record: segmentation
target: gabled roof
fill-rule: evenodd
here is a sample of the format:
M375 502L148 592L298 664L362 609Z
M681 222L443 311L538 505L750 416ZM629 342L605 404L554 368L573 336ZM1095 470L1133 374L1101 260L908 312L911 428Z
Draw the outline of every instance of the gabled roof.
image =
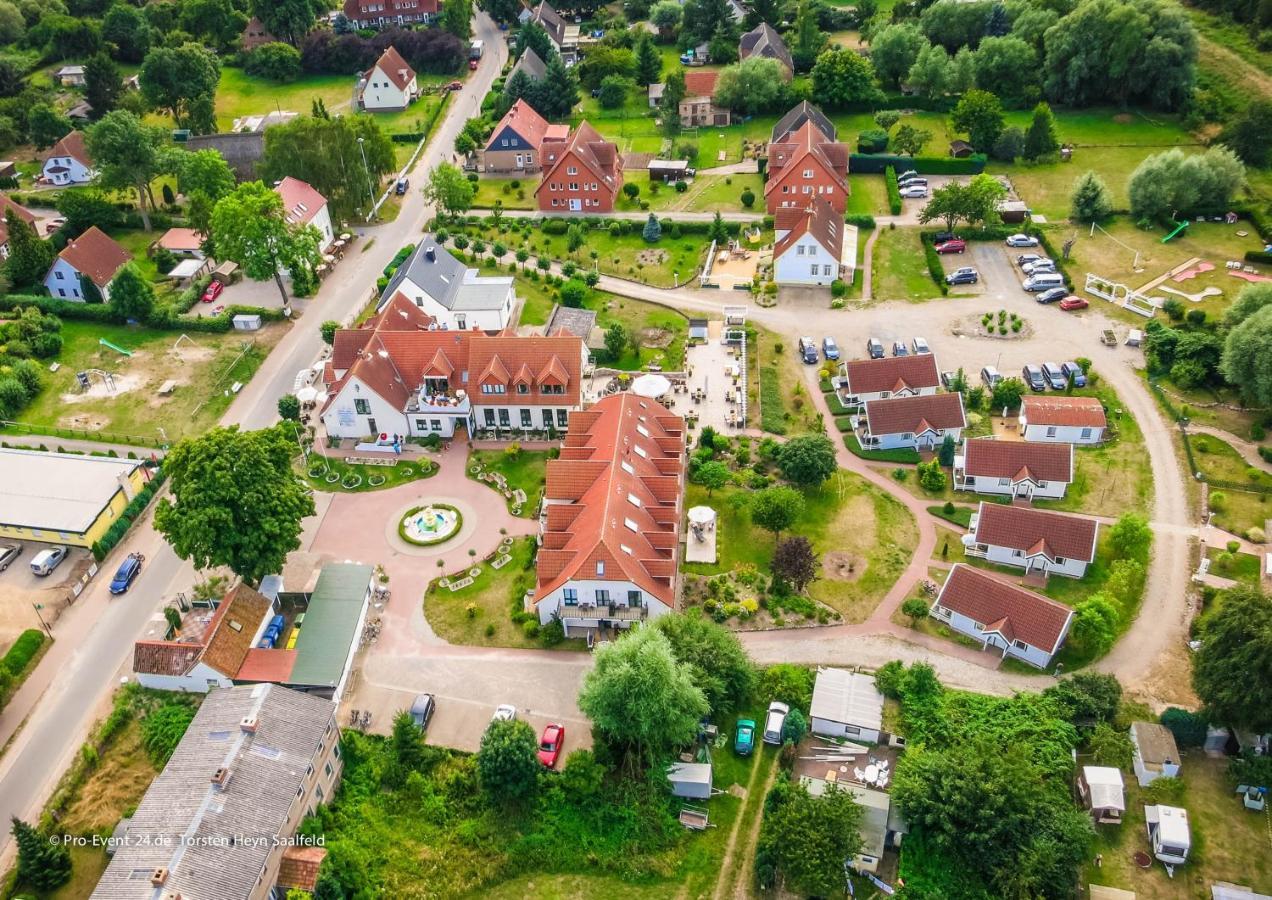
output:
M174 676L183 676L201 661L227 678L234 678L252 646L252 642L262 621L271 609L270 600L241 582L226 594L199 640L191 641L136 641L134 648L133 671L143 674Z
M343 11L347 18L362 21L374 20L382 16L387 18L391 15L414 15L419 16L436 14L438 10L438 0L394 0L392 11L388 10L384 0L344 0Z
M1008 583L977 569L960 563L954 565L936 601L937 605L960 614L985 627L985 631L995 631L1008 641L1020 640L1033 647L1052 653L1057 649L1072 614L1070 609L1048 598Z
M77 272L91 279L98 288L105 288L124 265L132 260L131 254L115 241L95 226L91 226L86 232L71 241L59 254L59 258L71 265Z
M535 8L534 20L543 27L554 44L559 49L563 46L568 25L556 10L544 0Z
M974 536L977 542L1021 551L1026 557L1042 555L1053 561L1058 557L1083 561L1089 563L1095 560L1099 524L1095 519L1019 506L982 502L980 504Z
M532 48L526 48L510 71L508 77L509 82L518 71L524 71L531 80L538 80L543 78L546 72L546 64Z
M415 72L391 44L384 51L377 61L372 71L377 69L383 73L398 90L407 90L411 82L416 76ZM369 77L371 72L366 73Z
M494 144L506 129L510 129L530 146L538 150L550 126L546 119L535 110L524 98L518 99L494 128L485 149L489 151L498 149Z
M796 132L779 143L769 144L769 168L770 176L765 186L765 194L775 190L781 182L780 176L786 171L807 168L807 162L815 160L847 193L848 148L840 143L827 141L814 122L809 119Z
M778 259L794 246L798 240L806 234L810 234L837 261L841 256L845 229L843 220L826 199L819 197L812 200L801 216L795 221L788 232L775 244L774 259Z
M286 221L290 224L308 224L327 203L326 199L308 183L288 175L281 180L274 190L281 197Z
M793 71L793 60L789 50L778 32L768 23L763 22L754 29L740 36L739 55L742 60L754 56L762 56L775 59L782 63L788 71Z
M805 99L782 116L773 128L771 135L771 143L778 143L795 133L810 120L827 141L836 141L837 131L832 121L817 107Z
M600 135L585 119L573 131L564 143L547 137L541 146L541 160L551 163L545 169L536 193L555 175L569 157L573 156L594 176L612 190L618 190L621 165L616 145L603 139Z
M0 245L8 242L8 227L6 221L7 213L11 210L23 221L34 227L36 220L35 216L28 210L4 194L0 193Z
M870 400L865 403L866 418L870 434L876 436L888 434L921 433L930 430L960 429L966 427L961 393L936 393L938 394Z
M1073 475L1073 445L1065 443L1048 443L1013 440L998 440L991 438L974 438L966 441L963 451L965 473L969 476L992 478L1009 478L1014 483L1030 480L1034 482L1071 482Z
M684 78L685 82L685 98L690 99L695 97L704 96L708 97L713 96L719 75L719 71L706 71L699 69L685 72Z
M202 246L202 241L197 231L193 228L181 227L172 227L161 236L158 242L159 247L173 251L182 251L197 250Z
M560 457L548 462L545 495L548 502L542 546L538 554L536 603L573 580L630 582L668 606L674 607L684 467L684 421L655 401L630 393L609 396L586 411L572 413Z
M887 391L895 393L903 389L916 390L939 387L939 374L934 354L929 353L910 356L851 360L844 365L849 393L857 396Z
M87 149L83 132L74 129L56 143L47 154L46 158L63 157L70 157L88 168L92 168L92 161Z
M430 235L425 235L407 260L401 264L387 286L383 296L393 297L408 280L444 308L453 311L499 310L505 305L509 293L513 288L513 278L505 276L483 276L451 254Z
M1107 427L1107 419L1101 402L1095 397L1055 396L1036 396L1028 395L1023 398L1020 414L1029 425L1084 427Z

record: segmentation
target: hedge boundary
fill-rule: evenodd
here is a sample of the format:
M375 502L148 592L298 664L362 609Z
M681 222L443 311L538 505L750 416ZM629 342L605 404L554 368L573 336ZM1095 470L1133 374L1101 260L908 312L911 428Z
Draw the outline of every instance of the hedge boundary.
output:
M100 540L92 545L91 551L96 561L101 562L108 554L127 534L135 520L141 516L166 479L166 475L162 468L155 470L149 482L134 496L118 519L110 527Z
M902 208L902 199L900 195L898 181L894 166L888 165L885 170L885 177L890 213L894 216L900 215Z
M921 458L918 452L911 449L901 448L890 450L866 450L861 447L854 431L844 432L844 443L848 450L863 460L904 464L916 464L920 462Z
M454 530L445 536L430 540L418 540L407 535L405 526L407 518L422 510L424 506L413 507L403 514L398 523L398 535L405 542L413 546L426 547L440 545L458 536L463 529L463 516L460 510L451 505L443 503L428 504L432 509L439 509L453 512L456 516L456 524Z
M233 330L233 317L238 314L259 315L263 321L277 322L287 319L281 309L268 308L240 305L227 306L223 312L217 315L200 317L181 315L153 319L146 322L144 326L155 330L218 333L226 333ZM99 304L79 303L38 295L9 295L0 297L0 311L11 311L19 307L35 307L44 313L54 315L60 318L108 324L119 324L110 305L105 303Z
M942 157L912 157L889 154L872 154L854 153L849 156L849 171L855 174L883 174L889 167L903 171L911 169L921 174L960 175L970 175L981 174L987 165L987 159L982 153L964 158Z

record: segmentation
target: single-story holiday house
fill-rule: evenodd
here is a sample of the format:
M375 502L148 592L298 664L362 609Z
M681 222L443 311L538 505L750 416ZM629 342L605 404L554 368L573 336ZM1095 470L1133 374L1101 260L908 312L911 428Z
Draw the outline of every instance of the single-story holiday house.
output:
M968 438L955 458L953 466L953 488L958 490L1028 499L1059 499L1064 497L1067 487L1074 479L1074 447L1067 443L1037 443L989 438Z
M202 248L203 241L196 229L185 227L173 227L163 234L155 244L156 248L166 250L179 257L190 259L203 259L205 255Z
M936 394L939 387L939 372L934 354L927 353L908 356L850 360L840 364L840 398L846 406L856 406L866 402L893 398Z
M1180 770L1181 756L1173 734L1169 729L1158 723L1135 721L1130 726L1130 738L1135 750L1133 766L1140 787L1146 787L1159 777L1177 777Z
M857 872L875 874L887 849L899 849L904 835L908 832L908 827L897 805L892 803L890 793L850 782L833 781L801 774L800 782L812 796L821 796L832 788L849 793L862 811L859 833L862 847L848 864Z
M983 558L997 564L1025 569L1026 574L1059 575L1076 578L1084 577L1088 566L1095 561L1099 527L1098 520L1082 516L982 501L970 521L969 533L962 538L967 556Z
M918 450L933 450L939 448L947 435L957 443L966 424L961 393L954 392L898 397L867 401L864 405L864 413L853 416L853 426L862 448L880 450L908 448Z
M1040 668L1048 667L1060 649L1071 625L1074 612L1064 605L965 564L954 564L931 609L931 615L950 628L981 643L985 647L1000 650L1003 656L1010 656Z
M1095 397L1061 396L1037 396L1029 395L1022 398L1018 419L1019 430L1025 441L1041 441L1089 445L1102 443L1107 425L1107 418L1102 403Z
M814 734L866 743L879 743L881 733L884 698L875 685L873 677L859 673L836 668L820 668L816 676L810 709L810 729Z

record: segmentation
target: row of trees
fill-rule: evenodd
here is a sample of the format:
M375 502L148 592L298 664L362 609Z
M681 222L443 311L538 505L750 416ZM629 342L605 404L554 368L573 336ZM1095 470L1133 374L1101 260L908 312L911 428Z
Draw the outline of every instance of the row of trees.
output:
M312 31L299 45L301 69L312 74L354 75L369 69L386 49L392 45L416 72L438 74L452 74L462 66L467 54L467 43L450 31L438 28L411 30L390 28L366 37L356 33L341 34L323 29Z

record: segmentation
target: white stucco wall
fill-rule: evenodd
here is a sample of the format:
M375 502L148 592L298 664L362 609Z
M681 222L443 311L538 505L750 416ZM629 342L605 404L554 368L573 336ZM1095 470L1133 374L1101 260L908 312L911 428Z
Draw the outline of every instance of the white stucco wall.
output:
M46 276L44 284L53 298L75 301L85 301L80 280L80 273L68 261L57 257ZM110 284L100 291L104 300L108 300Z
M1104 428L1094 428L1086 429L1068 426L1057 426L1029 425L1022 414L1019 420L1021 424L1023 437L1027 441L1081 444L1097 444L1102 442Z
M438 323L452 330L469 330L476 328L485 331L501 331L508 325L515 296L512 284L498 308L490 309L453 311L438 302L410 278L406 278L397 289L426 313L436 319Z
M412 78L405 90L398 89L382 70L377 67L371 73L364 87L361 100L365 109L372 110L403 110L408 106L417 88L416 79Z
M159 690L199 693L207 693L211 687L226 688L233 686L233 680L200 661L190 672L182 676L174 676L143 673L136 673L136 680L144 687Z
M481 404L482 396L479 392L473 395L474 403L474 420L478 429L505 427L519 429L524 427L536 430L545 430L544 411L551 411L553 420L552 428L565 433L569 410L578 409L567 405L553 406L498 404ZM530 425L523 425L523 411L528 412ZM503 424L500 410L507 411L507 424ZM489 424L489 416L493 416L494 425Z
M94 173L77 160L71 157L52 157L45 161L41 174L52 183L59 185L87 183L92 180ZM56 167L64 167L69 170L63 173L51 174L48 170Z
M936 386L917 389L907 389L899 391L883 391L860 394L849 394L847 402L851 405L860 405L866 402L892 398L931 395L937 392Z
M595 628L598 620L607 618L607 604L597 604L596 609L589 609L587 618L569 615L576 607L564 605L564 590L571 589L576 591L580 603L593 602L598 590L609 592L610 599L621 607L627 606L628 591L641 590L644 605L648 611L645 622L671 611L671 608L633 583L627 581L585 580L573 580L559 588L540 601L537 605L540 623L547 624L558 612L567 627ZM630 624L630 620L623 620L619 623L625 627Z
M903 433L877 435L878 442L865 449L896 449L905 448L916 449L921 446L925 449L936 449L941 445L946 434L951 435L956 442L961 438L961 428L939 430L933 438L930 431L925 433L926 442L921 445L914 434L907 436Z
M1085 573L1088 564L1084 561L1066 558L1062 563L1054 563L1041 556L1029 558L1020 551L995 545L987 545L986 557L989 561L1002 565L1038 571L1045 571L1051 574L1063 575L1068 577L1081 578Z
M811 235L805 234L776 259L774 265L774 280L779 284L821 285L828 286L839 277L839 259L835 254L831 254ZM812 274L811 267L817 265L817 275Z
M1006 645L1007 654L1037 667L1044 668L1050 665L1052 657L1050 652L1027 644L1022 648L1013 643L1009 645L1002 637L996 634L987 635L976 627L978 623L961 613L950 611L948 617L938 616L940 620L945 622L954 630L996 649L1000 652ZM1063 636L1057 646L1063 645ZM1066 622L1065 634L1069 626Z
M964 486L957 488L983 494L1011 496L1017 494L1016 485L1006 478L1007 484L1002 484L1003 479L975 476L965 480ZM1061 481L1052 481L1033 486L1031 491L1026 491L1020 495L1043 499L1061 499L1065 494L1068 483Z

